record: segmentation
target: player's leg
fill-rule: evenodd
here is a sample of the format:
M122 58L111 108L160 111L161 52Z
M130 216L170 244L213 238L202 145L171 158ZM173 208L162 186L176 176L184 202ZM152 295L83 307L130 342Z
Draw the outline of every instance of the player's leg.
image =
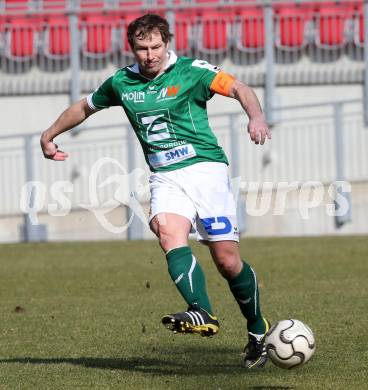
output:
M261 367L267 362L267 357L264 345L264 339L269 327L269 323L262 315L260 307L259 291L256 274L252 267L248 264L241 260L237 241L224 240L226 241L207 241L206 243L209 247L213 259L220 273L228 282L231 291L238 304L243 315L246 319L249 338L249 341L244 350L244 363L247 368Z
M150 202L150 227L159 239L160 244L166 255L170 276L189 307L187 311L168 315L163 317L162 322L170 330L183 333L199 333L205 336L209 336L218 332L219 326L217 319L213 316L207 293L204 273L188 245L188 236L196 214L195 206L182 187L182 183L188 181L191 177L183 177L183 169L173 171L153 174L150 178L151 197Z
M214 260L219 271L228 281L230 289L238 303L243 314L247 320L248 331L257 334L264 334L266 326L260 311L257 280L253 269L246 263L241 260L238 246L239 236L237 225L236 208L227 173L227 168L224 164L212 163L202 163L192 168L192 185L185 189L196 206L197 213L196 222L197 240L207 242Z
M150 223L150 228L153 233L157 236L160 245L164 252L167 253L174 248L184 247L188 245L188 238L191 228L191 221L184 216L173 213L162 213L164 212L156 214L151 220Z
M212 314L212 311L206 290L205 276L191 249L188 245L188 238L191 228L191 222L185 217L171 213L160 213L152 219L150 225L151 229L159 239L159 243L166 255L169 273L174 283L188 305L198 305L207 311Z
M257 334L265 334L266 326L262 316L260 308L259 293L257 278L255 272L251 266L245 262L241 260L237 241L215 241L208 244L211 254L217 268L221 274L228 282L231 291L239 305L242 313L247 320L247 327L248 331Z
M159 213L151 220L150 225L151 229L159 239L159 243L166 255L169 273L176 286L189 307L187 311L174 314L170 314L163 317L162 322L171 330L183 333L199 333L206 336L212 335L218 332L218 321L213 315L206 288L205 276L200 266L188 245L188 236L191 229L191 221L185 217L174 213Z
M265 334L268 330L268 323L263 318L260 310L258 284L255 272L247 263L241 260L238 247L239 235L237 226L236 207L234 197L231 191L230 182L227 173L227 168L224 164L208 163L201 163L196 175L192 175L197 181L196 185L186 188L196 206L198 215L196 220L197 238L201 241L207 241L212 255L217 267L222 275L227 279L231 291L238 303L242 313L247 320L249 342L245 349L245 365L249 368L265 365L266 356L263 344Z

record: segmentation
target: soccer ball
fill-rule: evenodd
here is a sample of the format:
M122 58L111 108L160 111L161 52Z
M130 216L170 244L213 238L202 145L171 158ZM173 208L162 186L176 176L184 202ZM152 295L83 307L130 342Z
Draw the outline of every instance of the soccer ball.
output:
M315 341L313 333L311 329L301 321L294 319L290 319L277 322L272 326L266 336L265 343L267 354L275 365L282 368L289 369L305 364L312 356L315 351Z

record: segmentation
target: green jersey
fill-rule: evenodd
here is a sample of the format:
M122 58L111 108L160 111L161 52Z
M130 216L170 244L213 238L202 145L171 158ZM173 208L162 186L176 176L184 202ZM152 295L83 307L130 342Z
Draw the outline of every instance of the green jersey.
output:
M113 106L122 106L138 138L151 171L169 171L185 167L199 162L210 161L228 163L226 156L209 126L206 106L206 102L213 96L209 86L220 69L205 61L184 57L178 57L171 51L167 67L163 73L151 80L141 75L137 64L120 69L111 77L106 80L95 92L88 96L87 100L89 105L92 109L101 109Z

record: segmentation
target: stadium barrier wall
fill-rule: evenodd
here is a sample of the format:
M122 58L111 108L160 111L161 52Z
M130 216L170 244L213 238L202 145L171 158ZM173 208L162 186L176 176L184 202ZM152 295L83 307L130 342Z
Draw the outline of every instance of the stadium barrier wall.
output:
M259 197L260 189L248 184L269 182L275 184L272 188L265 188L265 193L272 193L270 203L275 204L275 187L278 182L298 182L297 188L290 192L284 215L273 215L272 209L261 216L246 215L246 233L250 235L274 235L366 233L368 229L366 221L368 169L368 132L363 128L360 101L343 105L344 153L344 177L352 186L353 221L336 230L334 218L326 214L326 205L331 204L332 199L329 193L331 183L337 179L335 133L336 125L333 105L321 106L317 108L318 115L308 113L310 109L316 110L315 106L300 106L296 109L284 111L279 123L273 128L274 140L261 148L247 142L242 142L246 124L244 114L239 112L210 116L210 122L221 144L231 160L231 178L241 177L240 199L253 205L255 196ZM136 140L129 141L129 128L126 124L104 126L100 125L83 129L78 136L62 135L60 141L65 149L73 156L67 164L57 164L42 158L38 143L39 133L32 135L31 150L25 149L31 135L0 137L0 173L3 189L0 210L0 241L22 241L20 226L24 224L24 214L20 209L20 199L25 182L32 180L41 182L45 190L43 204L38 215L40 224L46 224L48 240L89 239L120 239L128 237L129 229L116 235L101 227L93 213L84 209L79 205L91 205L89 186L91 168L98 159L108 157L120 163L124 169L124 173L118 165L110 162L103 167L99 175L99 184L105 178L134 171L145 176L149 174L140 153L129 159L129 151L141 149ZM304 183L319 180L323 189L321 204L308 210L310 218L305 220L298 207L305 210L307 200L300 199L301 190L306 190ZM72 191L63 193L70 202L71 212L67 213L52 196L52 186L55 181L71 183ZM106 204L106 208L112 206L107 203L116 197L117 184L112 184L97 191L100 204ZM128 218L127 207L123 205L110 212L111 222L125 224ZM143 191L139 198L144 212L148 212L148 191ZM60 216L50 216L46 209L49 204L54 204L54 213ZM146 228L138 229L146 239L153 235ZM33 163L32 177L27 176L31 159Z

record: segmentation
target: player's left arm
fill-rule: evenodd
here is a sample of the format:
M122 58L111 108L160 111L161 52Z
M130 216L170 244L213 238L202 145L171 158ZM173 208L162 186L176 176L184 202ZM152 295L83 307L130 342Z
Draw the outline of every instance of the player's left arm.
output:
M249 117L248 130L251 140L257 144L264 144L266 138L271 139L271 133L267 124L258 99L252 88L237 79L231 75L224 72L220 71L213 80L210 86L211 91L222 95L234 98L239 101L241 105Z

